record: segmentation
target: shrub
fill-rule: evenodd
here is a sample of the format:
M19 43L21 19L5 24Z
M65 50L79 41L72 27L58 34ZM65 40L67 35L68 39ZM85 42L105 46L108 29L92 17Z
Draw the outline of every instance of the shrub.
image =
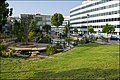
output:
M91 43L95 42L95 40L90 38L84 37L80 40L80 44L84 44Z
M65 40L68 44L69 46L71 39L72 38L68 37L66 38L65 39Z
M9 38L14 35L10 34L0 34L0 38Z
M77 46L79 44L79 40L78 37L76 41L75 39L74 42L73 46Z
M63 45L62 47L61 42L57 42L56 46L54 46L58 49L63 49Z
M6 52L7 54L6 49L7 51L7 46L2 42L0 44L0 56L2 57L6 57L7 56Z
M47 50L46 51L48 55L51 55L56 53L56 49L55 46L47 46Z
M49 43L49 38L46 34L46 36L39 37L38 40L39 38L38 42L41 43Z
M29 32L28 39L30 42L33 38L34 34L34 32Z

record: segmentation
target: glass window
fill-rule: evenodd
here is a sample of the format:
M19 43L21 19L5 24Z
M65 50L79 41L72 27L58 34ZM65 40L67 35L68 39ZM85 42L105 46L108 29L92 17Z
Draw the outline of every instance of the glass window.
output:
M117 11L115 11L114 14L117 14Z
M113 5L109 5L109 8L113 7L111 6Z

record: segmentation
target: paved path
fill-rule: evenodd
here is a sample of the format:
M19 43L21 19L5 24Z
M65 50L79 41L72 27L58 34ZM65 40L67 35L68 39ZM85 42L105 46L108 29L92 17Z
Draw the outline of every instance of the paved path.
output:
M118 40L108 40L108 43L106 44L120 44L120 41ZM97 42L98 43L105 44L107 43L101 40L102 39L97 39L96 43Z

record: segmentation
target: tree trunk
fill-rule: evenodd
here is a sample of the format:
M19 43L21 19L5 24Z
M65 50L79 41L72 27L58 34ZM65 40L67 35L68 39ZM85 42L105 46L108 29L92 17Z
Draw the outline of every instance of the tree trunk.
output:
M26 32L26 45L28 45L28 32Z
M33 21L32 19L30 25L27 25L26 34L26 45L28 45L28 37L30 30L30 29L32 26Z

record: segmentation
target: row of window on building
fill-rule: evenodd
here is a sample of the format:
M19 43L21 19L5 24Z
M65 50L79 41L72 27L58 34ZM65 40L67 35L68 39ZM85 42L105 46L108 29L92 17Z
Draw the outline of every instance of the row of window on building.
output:
M105 25L97 26L99 25L95 25L95 26L92 27L95 28L101 28ZM78 26L79 27L75 26L78 28L87 28L87 26L80 26L82 27ZM112 25L116 28L120 28L120 25ZM69 28L74 29L76 27L71 27Z
M76 22L70 23L71 25L76 24L80 24L85 23L89 22L87 23L92 23L105 22L116 21L120 21L120 18L108 18L110 19L105 19L93 20L88 21Z
M70 11L70 13L83 9L97 5L111 1L113 0L101 0L101 1L90 4L82 7L74 10L72 11Z
M120 3L118 3L110 5L97 8L93 9L92 9L78 13L71 15L70 14L71 17L74 16L87 13L95 11L97 11L105 9L111 8L115 7L120 6Z
M120 14L120 10L116 11L114 11L102 13L97 14L89 15L89 18L94 17L103 16L116 14ZM82 16L84 17L81 17L70 19L70 21L76 20L83 19L87 18L87 16Z

